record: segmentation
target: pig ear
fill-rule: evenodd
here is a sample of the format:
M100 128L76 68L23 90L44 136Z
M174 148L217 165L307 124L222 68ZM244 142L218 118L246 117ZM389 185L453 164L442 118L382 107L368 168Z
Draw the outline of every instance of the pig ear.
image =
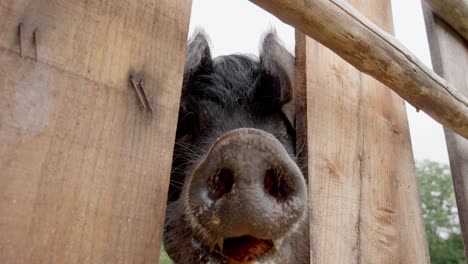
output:
M294 86L293 82L294 72L294 56L285 49L279 42L275 32L270 32L265 37L262 43L260 51L260 61L262 69L260 84L257 88L256 95L256 99L269 105L269 107L265 105L267 108L272 107L272 110L280 108L294 128L295 121L295 110L293 96Z
M186 90L188 85L193 77L199 74L206 74L212 71L212 61L210 48L206 33L202 30L199 29L195 31L189 41L187 49L185 61L185 65L183 81L183 91Z
M190 84L197 75L208 74L212 71L212 62L211 53L207 36L203 30L197 29L190 38L186 52L185 61L185 66L183 78L182 95L180 105L178 123L176 137L180 138L189 134L192 132L196 122L196 118L193 112L190 108L190 104L187 95Z

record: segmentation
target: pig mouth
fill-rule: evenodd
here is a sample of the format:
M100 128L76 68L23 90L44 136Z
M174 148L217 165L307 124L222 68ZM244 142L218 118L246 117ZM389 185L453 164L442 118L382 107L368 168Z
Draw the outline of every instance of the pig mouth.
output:
M228 264L247 264L266 256L275 248L275 244L273 240L264 239L260 239L249 235L245 235L245 236L229 238L223 240L223 245L218 244L215 246L216 250L215 251L219 254L226 260Z

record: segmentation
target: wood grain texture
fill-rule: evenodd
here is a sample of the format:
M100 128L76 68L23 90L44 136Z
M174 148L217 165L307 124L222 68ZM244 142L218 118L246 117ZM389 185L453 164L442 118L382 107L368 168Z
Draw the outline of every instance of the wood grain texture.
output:
M307 168L308 156L307 134L308 130L307 125L307 77L305 63L306 65L306 60L305 35L297 31L295 33L295 41L296 45L295 50L295 79L294 83L295 97L295 113L296 143L296 155L305 178L308 179L308 172Z
M468 42L462 38L450 27L446 23L433 13L425 3L422 3L430 47L433 66L435 71L442 76L459 87L461 92L468 96L468 80L467 76L468 70ZM465 246L465 256L468 256L468 140L461 137L449 130L445 129L445 133L453 179L455 193L460 220L461 229Z
M343 0L249 0L270 12L287 23L326 46L361 71L372 76L390 88L415 107L424 111L438 122L468 139L468 99L450 84L429 69L392 36L381 29Z
M311 264L370 263L388 264L401 263L430 263L416 179L408 125L404 102L399 96L376 80L360 72L333 52L311 38L305 37L302 43L295 43L299 47L304 46L305 51L296 53L296 57L305 55L305 67L307 91L307 110L309 173L309 201L311 252ZM392 32L392 25L390 1L354 0L350 3L370 19L388 32Z
M89 1L55 0L51 1L3 0L0 5L0 261L5 263L157 263L158 259L179 102L191 4L191 0L173 1L159 0ZM153 109L152 115L141 111L134 92L129 85L129 73L141 78ZM18 26L22 22L22 58L19 52ZM36 31L36 46L32 35Z
M424 0L431 8L434 12L446 22L454 29L468 42L468 0Z

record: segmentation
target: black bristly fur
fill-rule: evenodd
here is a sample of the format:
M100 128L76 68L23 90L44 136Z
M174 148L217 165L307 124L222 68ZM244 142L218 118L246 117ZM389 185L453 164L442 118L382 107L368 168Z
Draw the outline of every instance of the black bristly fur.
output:
M197 32L190 41L188 47L180 107L172 176L168 202L174 201L180 195L180 186L184 182L186 169L194 159L194 155L199 156L214 139L227 131L242 127L250 127L262 129L275 135L280 141L284 143L287 150L294 154L295 136L293 117L289 117L282 107L292 102L292 86L291 75L293 59L290 54L281 54L280 46L276 39L275 33L270 33L265 36L261 49L260 58L246 55L234 55L222 56L212 59L207 38L203 32Z

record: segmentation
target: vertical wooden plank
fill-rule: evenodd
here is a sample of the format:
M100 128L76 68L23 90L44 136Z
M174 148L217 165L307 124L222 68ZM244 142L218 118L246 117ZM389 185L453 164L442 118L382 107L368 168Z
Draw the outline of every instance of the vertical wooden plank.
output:
M359 215L358 205L360 188L358 175L357 158L357 150L358 140L356 132L359 124L356 119L359 76L357 71L321 45L305 36L305 67L307 90L307 122L308 130L309 186L311 263L355 263L356 259L353 252L353 245L357 240L354 233ZM304 45L296 41L297 47ZM295 56L302 56L299 52Z
M363 188L361 199L362 212L361 217L361 228L364 232L361 237L364 263L430 263L429 256L415 171L415 167L404 101L392 91L374 79L366 75L362 75L361 88L363 92L361 99L363 105L362 120L364 129L363 134L363 168L369 168L363 173L368 177L362 178ZM359 10L380 27L388 32L393 33L391 2L386 0L378 1L361 0L352 2Z
M49 1L5 0L0 5L0 256L1 263L158 263L159 250L178 109L191 4L191 0L173 1L162 0L86 1L58 0ZM130 72L142 81L153 109L152 115L141 111L134 92L129 85ZM22 58L20 54L18 26L22 22Z
M308 158L307 129L307 75L305 71L306 69L306 46L305 35L298 31L295 31L295 41L296 45L295 50L295 81L294 85L295 99L295 109L296 145L296 156L305 178L308 180L308 171L307 167Z
M400 97L383 85L372 78L361 73L322 45L309 38L304 38L305 46L305 65L307 92L307 112L309 171L309 199L311 222L311 262L315 264L330 263L429 263L429 258L416 181L414 163L404 102ZM392 33L392 25L390 1L352 0L351 4L375 23L387 31Z
M307 125L307 78L308 76L305 71L307 59L305 46L306 42L305 40L306 36L300 32L296 30L295 35L295 41L296 45L295 50L295 73L294 87L295 109L296 148L296 159L307 182L308 182L308 144L307 140L308 136L307 134L308 130ZM306 237L310 236L310 221L305 221L306 226L301 229L303 233L301 234ZM310 239L307 245L303 245L302 248L310 248ZM311 255L309 250L308 255L304 255L304 259L308 259ZM309 218L308 213L305 217Z
M430 47L433 66L434 70L457 88L462 93L468 97L468 80L466 76L468 72L468 49L467 42L442 20L430 10L425 1L422 1L426 26ZM465 249L465 256L468 256L468 140L460 136L445 128L445 133L456 199Z

